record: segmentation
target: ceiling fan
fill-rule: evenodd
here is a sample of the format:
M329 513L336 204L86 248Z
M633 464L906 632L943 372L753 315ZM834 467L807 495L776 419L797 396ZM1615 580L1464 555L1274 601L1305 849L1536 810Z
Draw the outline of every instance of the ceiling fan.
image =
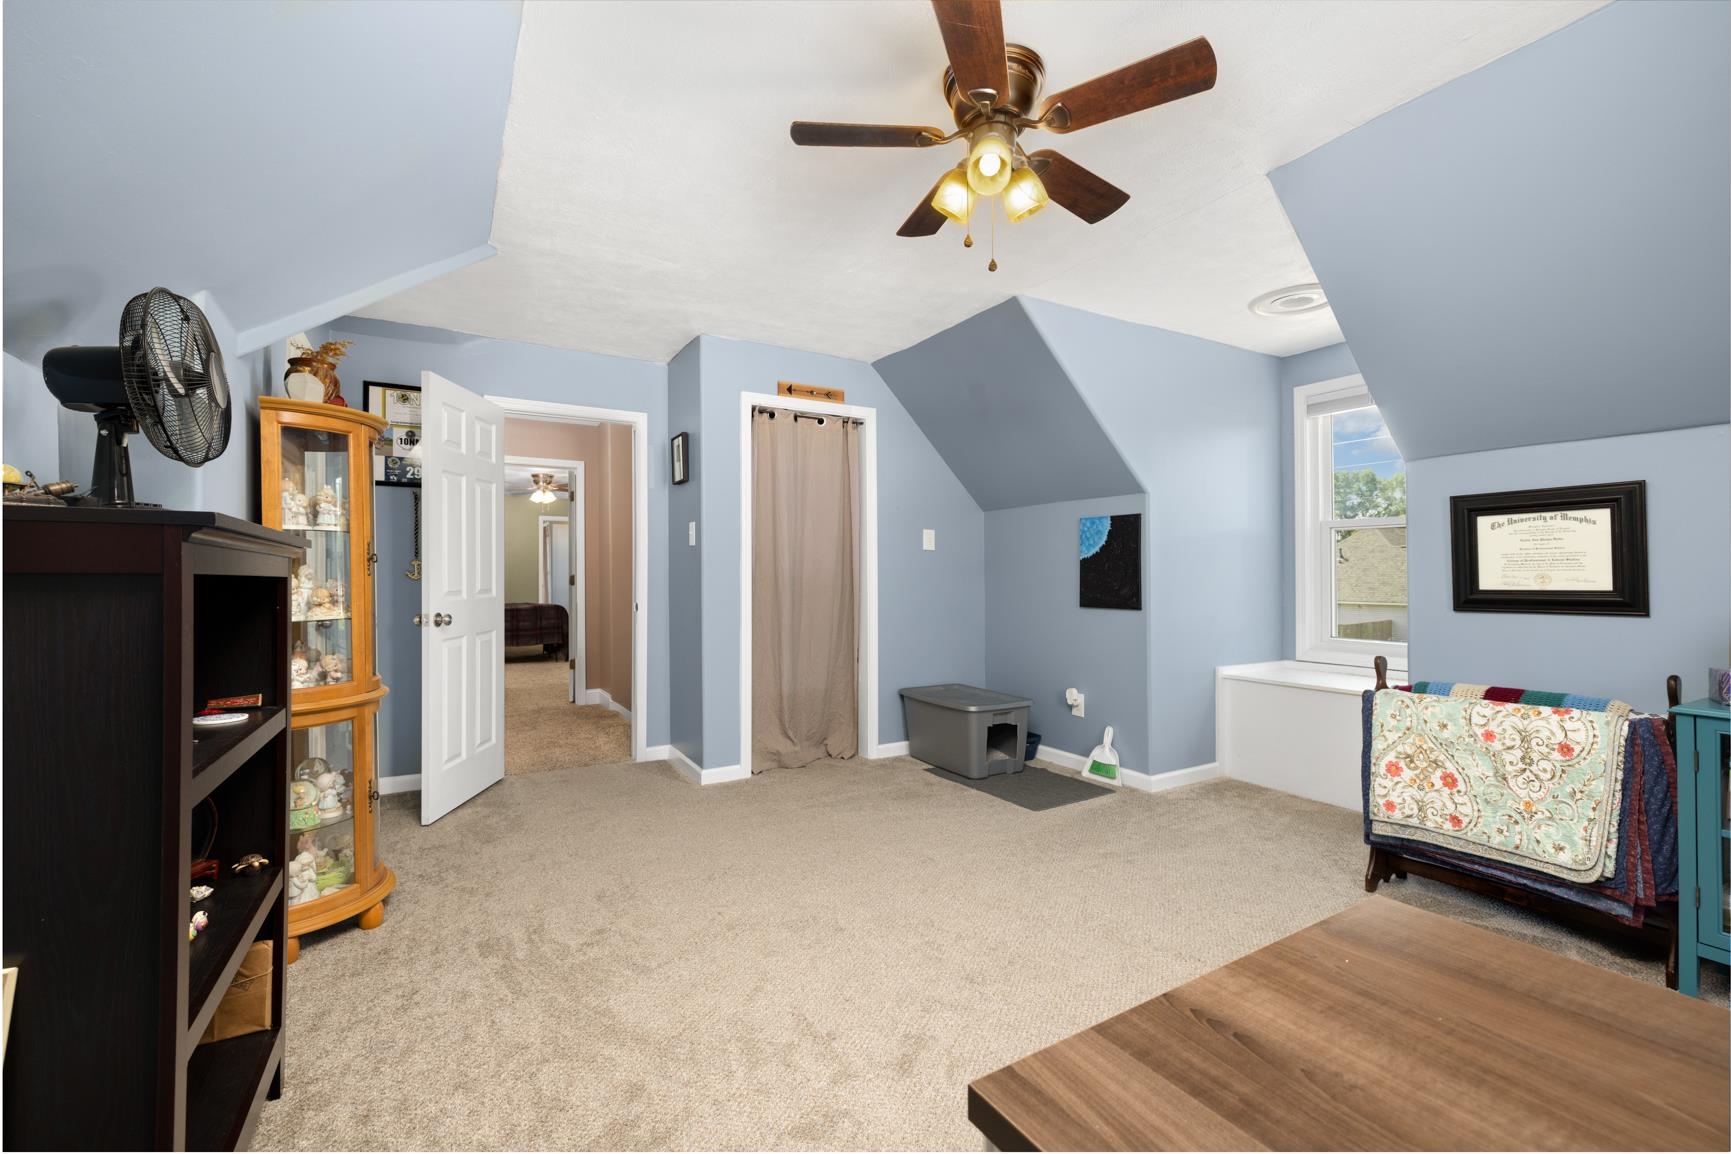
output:
M530 479L533 487L528 494L531 501L538 504L552 504L558 499L558 494L571 494L571 486L564 482L555 483L555 475L549 472L531 472Z
M941 83L957 127L951 133L932 126L861 124L796 121L790 126L793 143L806 146L923 148L965 139L970 149L966 160L944 174L898 230L898 236L935 235L947 219L968 223L976 198L1002 195L1005 216L1012 222L1027 218L1052 200L1090 224L1107 218L1127 201L1130 195L1050 148L1026 152L1018 137L1029 128L1064 134L1212 89L1216 79L1216 60L1208 40L1199 38L1041 99L1044 64L1033 49L1005 41L999 0L932 0L950 64Z

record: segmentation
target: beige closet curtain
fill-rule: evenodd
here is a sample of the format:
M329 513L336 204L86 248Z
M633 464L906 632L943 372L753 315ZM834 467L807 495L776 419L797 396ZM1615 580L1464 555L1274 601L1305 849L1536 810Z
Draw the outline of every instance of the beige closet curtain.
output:
M822 422L787 412L756 411L752 418L753 549L752 686L752 770L802 766L826 757L849 758L858 752L857 644L857 546L858 426L833 417Z

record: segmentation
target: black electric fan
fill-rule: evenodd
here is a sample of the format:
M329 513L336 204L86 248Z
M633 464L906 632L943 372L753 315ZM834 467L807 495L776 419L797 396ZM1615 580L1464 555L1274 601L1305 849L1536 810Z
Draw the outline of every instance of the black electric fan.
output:
M77 504L103 506L136 506L128 450L128 434L142 431L156 448L170 458L195 468L223 454L231 429L230 393L221 355L208 320L193 301L158 286L129 300L121 316L118 347L64 347L48 351L42 365L46 385L65 408L94 414L98 432L90 490Z

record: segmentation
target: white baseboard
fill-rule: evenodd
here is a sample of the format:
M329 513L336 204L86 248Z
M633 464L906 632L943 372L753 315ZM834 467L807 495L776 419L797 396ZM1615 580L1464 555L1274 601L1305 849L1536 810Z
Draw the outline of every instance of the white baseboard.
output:
M906 740L901 742L883 743L879 744L869 756L878 759L909 756L909 744Z
M646 747L643 760L650 761L657 761L661 760L672 761L674 753L672 745L655 745Z
M380 776L377 781L377 787L381 795L386 795L407 792L418 792L421 788L421 775L417 774L404 775Z
M1222 776L1217 763L1211 762L1206 764L1157 774L1151 774L1119 766L1116 784L1143 792L1159 792ZM1083 774L1088 781L1098 784L1112 785L1114 780L1087 773L1090 762L1089 758L1042 744L1037 749L1037 759Z
M1120 768L1120 776L1127 787L1146 792L1159 792L1221 777L1221 772L1217 763L1211 762L1205 764L1157 774L1147 774Z
M592 703L605 706L628 720L631 718L631 711L617 703L606 690L595 689L589 691L594 699Z
M655 747L668 750L666 758L682 776L696 784L711 785L747 779L750 775L741 765L705 768L698 766L675 747Z

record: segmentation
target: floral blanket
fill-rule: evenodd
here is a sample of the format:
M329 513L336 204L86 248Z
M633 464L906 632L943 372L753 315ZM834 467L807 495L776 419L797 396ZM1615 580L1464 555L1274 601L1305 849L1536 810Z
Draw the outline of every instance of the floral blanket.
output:
M1623 702L1608 702L1603 710L1388 690L1376 691L1372 708L1367 813L1373 833L1412 840L1503 862L1573 882L1590 883L1615 876L1629 709Z

